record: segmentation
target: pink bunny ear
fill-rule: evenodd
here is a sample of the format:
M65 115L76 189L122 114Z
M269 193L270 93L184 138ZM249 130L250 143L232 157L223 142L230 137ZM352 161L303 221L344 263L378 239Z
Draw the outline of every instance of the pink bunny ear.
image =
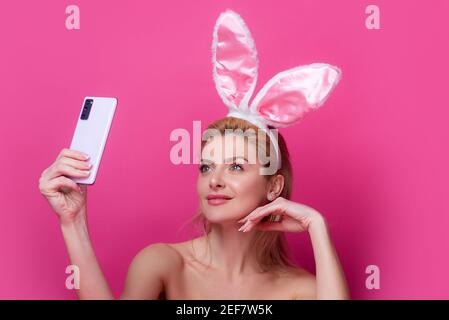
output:
M341 78L341 71L337 67L322 63L316 63L308 65L302 66L281 72L270 80L266 84L255 97L251 104L251 111L259 113L269 125L276 127L286 127L297 121L305 115L309 110L319 108L326 100L334 88Z
M221 98L228 107L243 110L248 109L248 102L254 90L256 84L258 64L257 54L252 37L242 18L236 13L228 9L220 15L216 23L214 30L212 49L213 74L216 87Z

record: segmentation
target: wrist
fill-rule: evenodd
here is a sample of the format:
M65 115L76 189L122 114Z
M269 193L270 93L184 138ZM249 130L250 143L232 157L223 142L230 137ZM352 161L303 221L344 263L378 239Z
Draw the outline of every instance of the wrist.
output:
M60 217L60 225L63 230L70 230L82 228L83 229L87 227L86 214L85 208L83 208L77 213L75 217L69 219Z
M63 237L66 243L81 243L85 244L85 243L90 241L90 237L87 224L84 219L77 219L77 220L61 222L60 226Z
M313 217L309 225L309 232L313 232L317 230L326 230L327 228L327 224L326 220L322 215L317 212L313 215Z

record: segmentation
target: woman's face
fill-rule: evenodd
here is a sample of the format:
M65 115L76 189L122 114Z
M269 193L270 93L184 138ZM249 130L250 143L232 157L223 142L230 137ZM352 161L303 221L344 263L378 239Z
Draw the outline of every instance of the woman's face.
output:
M212 223L218 223L235 222L248 214L263 203L266 199L266 192L268 184L268 179L260 173L261 164L252 156L248 158L249 155L253 155L257 152L255 143L249 141L242 136L233 134L224 136L220 135L212 138L206 143L202 150L197 187L200 203L200 207L205 217Z

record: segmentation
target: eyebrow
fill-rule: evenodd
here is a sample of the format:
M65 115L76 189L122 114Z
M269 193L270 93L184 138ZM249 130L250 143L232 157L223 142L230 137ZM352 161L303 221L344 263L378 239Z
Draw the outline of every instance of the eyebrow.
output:
M248 161L245 157L239 156L233 156L235 157L228 158L224 160L225 163L233 161L233 162L237 159L239 158L245 160L247 163ZM206 159L201 159L201 163L207 162L210 163L214 163L213 161Z

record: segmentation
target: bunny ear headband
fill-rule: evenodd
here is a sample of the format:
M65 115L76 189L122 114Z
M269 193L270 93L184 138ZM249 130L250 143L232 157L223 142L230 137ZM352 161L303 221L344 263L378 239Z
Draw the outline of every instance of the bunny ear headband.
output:
M301 119L310 109L318 109L326 100L341 78L341 71L337 67L322 63L316 63L300 66L280 72L267 82L257 94L249 105L249 100L255 88L258 74L258 61L256 49L250 33L242 18L230 9L220 14L214 29L212 48L213 77L218 93L229 110L227 115L249 121L267 133L273 143L276 152L277 162L277 169L281 169L281 158L277 138L267 126L276 128L289 126Z

